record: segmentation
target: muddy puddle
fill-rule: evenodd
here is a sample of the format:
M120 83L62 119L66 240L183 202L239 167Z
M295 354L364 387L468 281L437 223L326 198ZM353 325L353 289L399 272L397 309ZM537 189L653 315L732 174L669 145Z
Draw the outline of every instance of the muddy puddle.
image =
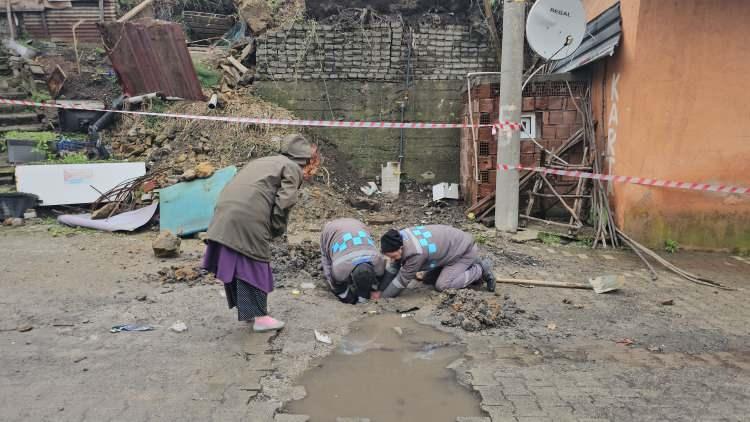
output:
M418 323L411 318L403 318L398 314L387 314L367 318L353 326L349 335L338 344L336 350L303 375L297 383L306 387L307 395L303 400L289 403L285 407L285 413L308 414L313 422L335 421L337 417L355 417L368 418L372 421L411 421L454 422L458 416L482 416L478 397L457 383L454 371L445 367L463 355L463 349L451 335Z

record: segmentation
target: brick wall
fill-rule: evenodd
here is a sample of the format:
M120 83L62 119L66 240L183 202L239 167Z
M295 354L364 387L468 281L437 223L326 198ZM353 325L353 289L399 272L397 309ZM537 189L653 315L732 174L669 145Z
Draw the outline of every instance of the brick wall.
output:
M405 79L407 63L411 64L413 78L419 80L463 80L469 72L497 70L496 60L487 39L463 25L421 25L413 27L404 27L399 21L354 28L345 28L314 23L292 25L290 29L270 33L258 40L257 61L258 79L263 80L341 80L401 81Z

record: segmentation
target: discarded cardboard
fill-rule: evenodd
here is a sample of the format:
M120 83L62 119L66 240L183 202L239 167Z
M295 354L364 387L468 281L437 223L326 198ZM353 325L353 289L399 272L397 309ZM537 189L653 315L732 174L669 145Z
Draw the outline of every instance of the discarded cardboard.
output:
M158 206L158 202L149 206L133 211L122 213L106 219L96 220L92 219L91 214L69 215L60 215L57 220L60 224L77 227L85 227L109 232L124 231L133 231L147 224L153 218Z
M145 162L134 162L132 163L102 163L59 165L29 165L17 166L15 170L18 191L37 195L44 206L79 204L87 204L95 201L101 196L100 192L107 192L119 184L127 180L143 176L146 174Z
M433 192L433 200L436 201L444 199L459 199L459 188L458 184L452 183L440 183L433 186L432 190Z
M186 236L207 230L209 224L214 212L214 208L220 193L226 185L237 173L237 167L231 166L218 171L211 177L207 179L201 179L190 182L177 184L160 190L160 230L169 230L180 236Z

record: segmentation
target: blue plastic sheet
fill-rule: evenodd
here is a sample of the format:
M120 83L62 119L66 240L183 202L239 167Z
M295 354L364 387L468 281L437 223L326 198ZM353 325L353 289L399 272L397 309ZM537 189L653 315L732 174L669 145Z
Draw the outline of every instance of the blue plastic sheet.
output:
M170 231L179 236L188 236L199 232L206 231L213 215L215 206L220 193L226 185L237 173L237 167L231 166L216 172L212 177L179 184L160 190L160 229Z

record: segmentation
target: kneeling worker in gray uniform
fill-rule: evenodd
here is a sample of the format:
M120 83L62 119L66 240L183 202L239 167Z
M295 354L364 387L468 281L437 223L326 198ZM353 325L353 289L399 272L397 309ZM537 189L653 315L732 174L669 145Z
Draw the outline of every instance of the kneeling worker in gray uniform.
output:
M321 257L324 275L332 291L342 302L352 304L361 303L370 299L371 292L378 290L379 277L383 277L384 269L384 259L377 249L374 241L366 226L358 220L349 218L344 218L331 221L324 226L321 236Z
M478 281L484 281L489 291L495 291L495 281L490 262L479 257L479 250L470 234L447 225L430 225L409 228L399 231L391 229L381 238L381 252L400 266L397 276L383 289L382 298L394 297L401 293L411 281L417 277L418 273L424 273L425 282L433 278L437 291L465 288Z

